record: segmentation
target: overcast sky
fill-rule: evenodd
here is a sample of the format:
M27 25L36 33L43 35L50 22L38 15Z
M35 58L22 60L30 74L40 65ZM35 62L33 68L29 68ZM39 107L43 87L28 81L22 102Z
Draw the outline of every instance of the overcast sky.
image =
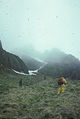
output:
M67 53L71 53L75 55L76 57L80 58L80 0L0 0L0 39L2 42L4 49L8 51L14 51L14 49L21 48L25 48L25 49L29 47L32 48L34 48L41 52L45 51L46 49L57 48L58 48Z

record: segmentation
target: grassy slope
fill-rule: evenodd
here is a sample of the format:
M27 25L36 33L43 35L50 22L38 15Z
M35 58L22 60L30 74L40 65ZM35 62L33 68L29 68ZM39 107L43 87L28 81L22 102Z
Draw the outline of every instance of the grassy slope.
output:
M15 75L6 73L4 74L0 74L0 119L80 119L80 81L73 81L69 80L66 87L66 91L63 93L59 95L56 94L58 88L56 78L55 80L51 78L47 77L47 78L45 81L42 76L29 76ZM19 87L18 85L19 79L23 79L23 87Z

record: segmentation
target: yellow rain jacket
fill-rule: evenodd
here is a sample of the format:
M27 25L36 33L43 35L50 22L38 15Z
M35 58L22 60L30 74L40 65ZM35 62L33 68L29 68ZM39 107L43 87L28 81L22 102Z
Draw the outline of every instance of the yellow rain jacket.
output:
M65 77L61 77L61 78L63 82L62 86L61 84L60 87L58 89L58 93L56 94L59 94L63 92L64 92L66 83L67 83L65 79L63 78Z

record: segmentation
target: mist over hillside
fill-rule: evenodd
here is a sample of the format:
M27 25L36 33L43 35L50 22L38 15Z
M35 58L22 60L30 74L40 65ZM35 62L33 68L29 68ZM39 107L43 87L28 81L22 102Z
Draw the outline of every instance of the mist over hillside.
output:
M10 51L13 53L17 55L22 58L25 57L30 57L34 59L41 59L41 58L43 54L43 53L40 52L33 47L29 46L26 45L26 46L20 48L18 47Z
M41 58L48 63L56 63L61 61L62 59L63 58L67 55L62 51L57 48L53 48L50 50L48 50L44 52Z
M52 50L51 53L50 51L46 57L46 59L45 59L47 63L43 68L39 70L39 72L45 75L47 75L51 76L55 78L59 77L64 76L65 78L78 79L80 80L80 72L79 74L80 70L80 63L79 59L74 56L70 54L66 54L63 52L57 49Z
M27 56L22 56L21 58L27 66L29 70L35 70L40 68L44 63L39 60L26 55Z
M54 77L54 78L63 76L67 78L76 79L80 79L80 73L79 75L80 69L80 63L79 59L74 56L71 54L67 54L64 52L56 48L54 48L52 49L48 51L48 50L43 53L38 53L38 51L34 50L32 52L32 48L31 50L26 50L25 52L23 51L24 49L21 51L18 50L18 52L14 51L16 55L17 54L20 57L22 61L18 62L18 63L19 64L17 65L14 65L17 63L17 62L14 62L13 64L11 57L13 57L12 53L11 56L9 53L5 52L3 53L6 58L3 58L7 60L4 60L7 65L5 66L10 67L11 67L16 70L18 71L22 71L27 72L27 68L26 70L24 66L26 64L28 69L31 70L35 70L39 69L38 72L39 73L50 76ZM0 47L1 47L1 51L3 52L4 51L2 47L2 44ZM14 56L18 60L20 59L16 56ZM18 67L18 66L19 65L19 66L22 65L20 66L22 67ZM21 62L23 61L24 63ZM13 59L15 59L14 57ZM43 68L40 68L41 67Z
M13 69L20 72L28 73L28 69L24 62L17 56L13 54L8 52L3 49L1 41L0 42L0 71L3 70L3 72L5 68L8 69L13 70Z

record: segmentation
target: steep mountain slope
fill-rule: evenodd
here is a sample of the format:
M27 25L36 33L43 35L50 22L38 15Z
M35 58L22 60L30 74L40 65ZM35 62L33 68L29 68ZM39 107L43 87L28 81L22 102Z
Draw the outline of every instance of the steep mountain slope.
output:
M66 55L66 54L58 49L56 48L54 48L48 51L45 51L43 54L42 59L48 63L57 63L61 61L63 57L64 58Z
M65 54L61 52L61 56L60 53L60 52L55 55L54 51L52 56L51 54L49 58L48 56L47 64L48 65L46 65L40 70L39 71L40 73L54 77L59 77L63 76L67 78L76 79L80 79L80 72L79 74L80 70L80 61L75 57L74 56Z
M24 56L21 58L27 66L29 70L35 70L40 68L44 63L33 58L29 56L25 56L27 55Z
M21 72L28 73L28 69L26 65L24 63L19 57L15 55L5 51L4 49L3 51L2 45L0 40L0 70L5 69L3 68L13 69Z

